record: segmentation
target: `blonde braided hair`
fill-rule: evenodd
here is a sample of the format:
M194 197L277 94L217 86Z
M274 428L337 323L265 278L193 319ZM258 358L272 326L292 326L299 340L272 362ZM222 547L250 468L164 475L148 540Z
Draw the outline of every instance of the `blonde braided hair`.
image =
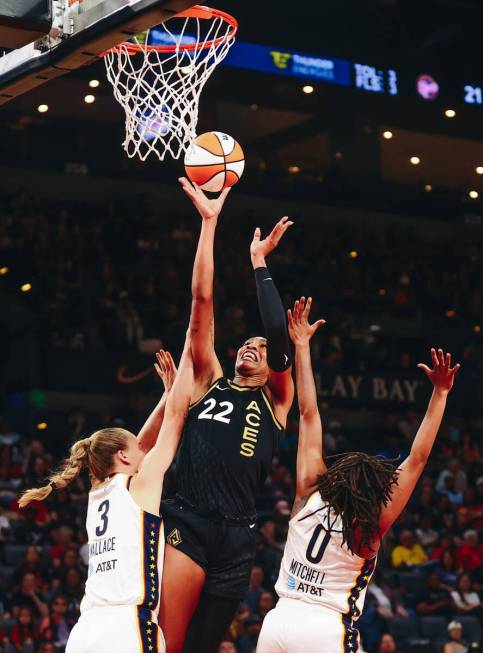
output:
M124 449L126 445L126 438L131 435L127 430L119 428L105 428L94 433L89 437L75 442L71 448L69 458L65 459L58 469L48 477L49 483L43 487L26 490L19 499L18 503L20 508L24 508L32 501L41 501L46 499L54 489L63 489L79 476L83 468L87 468L92 481L97 480L102 481L112 472L114 461L114 455L119 451Z

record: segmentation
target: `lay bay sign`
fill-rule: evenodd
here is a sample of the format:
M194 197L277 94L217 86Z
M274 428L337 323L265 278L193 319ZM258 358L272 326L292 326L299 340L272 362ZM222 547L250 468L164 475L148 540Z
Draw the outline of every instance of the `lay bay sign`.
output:
M424 378L420 379L401 378L371 374L336 373L331 375L326 373L316 372L317 389L319 397L329 399L339 399L348 401L367 400L374 402L390 402L406 404L416 404L419 390L426 386L429 392L429 386Z

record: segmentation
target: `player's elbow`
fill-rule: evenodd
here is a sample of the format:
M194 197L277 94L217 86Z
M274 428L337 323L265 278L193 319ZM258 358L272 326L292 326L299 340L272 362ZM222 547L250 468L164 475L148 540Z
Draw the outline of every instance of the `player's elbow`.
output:
M202 288L194 287L192 290L192 299L193 305L203 305L211 303L213 300L213 295L212 291L207 291Z
M315 441L316 446L321 449L322 443L322 427L319 413L316 407L308 407L306 408L299 408L300 412L299 431L299 438L301 437L305 440L306 444L312 446Z
M164 421L169 420L169 421L173 428L179 429L183 426L188 414L188 403L185 396L178 402L173 403L171 407L166 411Z
M317 405L311 405L307 406L300 406L299 411L300 409L300 417L309 427L313 423L319 419L319 415Z
M317 488L321 478L327 469L319 447L307 447L305 451L306 459L306 463L298 461L297 472L297 487L312 488L312 491Z
M315 474L301 474L297 477L296 488L296 497L299 498L311 496L317 489L321 474Z
M408 458L408 464L416 471L422 471L426 465L428 461L428 454L423 451L416 450L411 452Z

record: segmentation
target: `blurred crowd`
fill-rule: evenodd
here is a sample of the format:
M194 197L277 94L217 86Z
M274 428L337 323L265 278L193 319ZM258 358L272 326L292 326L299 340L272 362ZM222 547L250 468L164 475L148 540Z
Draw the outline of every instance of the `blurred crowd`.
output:
M179 213L173 214L140 198L89 206L41 199L24 191L0 201L0 268L9 270L0 276L3 291L11 294L11 302L22 303L17 313L27 309L40 346L90 351L144 348L145 343L159 338L170 348L178 349L190 309L190 278L200 219L176 187L172 193L179 193ZM304 217L303 205L292 229L270 259L270 266L287 307L301 294L314 295L314 311L327 319L325 348L315 351L320 363L335 369L413 370L423 350L433 344L434 334L465 363L483 372L481 328L483 324L482 230L458 223L443 237L437 223L428 225L426 234L403 222L357 222L315 221ZM224 360L233 359L233 345L260 329L249 249L253 228L260 224L265 235L279 217L261 218L255 207L249 212L221 217L216 244L217 349ZM27 282L33 287L22 295L18 289ZM15 324L5 327L12 337ZM227 200L236 205L235 195ZM25 329L25 317L19 327Z
M146 350L149 342L159 339L174 352L179 351L190 307L190 280L199 220L187 203L175 216L147 204L143 198L90 207L36 198L24 191L0 200L0 256L1 350L26 334L41 357L53 350L103 351ZM459 225L445 239L429 225L426 234L403 223L315 223L301 216L269 263L286 306L301 294L314 295L314 313L328 319L323 339L314 346L315 368L401 371L414 368L425 345L444 343L467 368L483 373L480 327L483 323L482 234ZM384 540L375 577L368 588L365 612L359 621L363 649L369 653L463 653L480 650L483 587L481 529L483 522L483 450L480 434L464 416L446 418L430 462L408 506ZM116 425L138 430L144 416L93 414L76 407L40 435L0 420L0 645L5 653L61 653L79 613L88 560L84 523L89 482L82 476L67 491L54 493L45 504L35 504L20 513L15 499L23 488L40 484L69 444L100 426ZM258 501L259 521L257 556L248 591L218 653L254 653L263 618L276 602L274 589L287 532L294 487L297 420L291 417L271 474ZM265 235L279 216L262 220L255 210L220 222L216 248L217 349L223 362L233 361L236 343L261 329L248 250L253 227L260 225ZM385 415L385 428L362 439L338 420L323 421L325 454L360 448L392 458L406 455L419 424L415 412Z

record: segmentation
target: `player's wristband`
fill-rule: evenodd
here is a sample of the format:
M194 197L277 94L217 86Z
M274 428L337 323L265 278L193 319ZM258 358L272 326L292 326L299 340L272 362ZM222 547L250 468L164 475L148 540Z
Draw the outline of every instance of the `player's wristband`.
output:
M267 267L261 267L254 269L259 307L267 341L267 359L270 369L277 372L283 372L292 365L292 354L288 335L285 311L279 294Z

